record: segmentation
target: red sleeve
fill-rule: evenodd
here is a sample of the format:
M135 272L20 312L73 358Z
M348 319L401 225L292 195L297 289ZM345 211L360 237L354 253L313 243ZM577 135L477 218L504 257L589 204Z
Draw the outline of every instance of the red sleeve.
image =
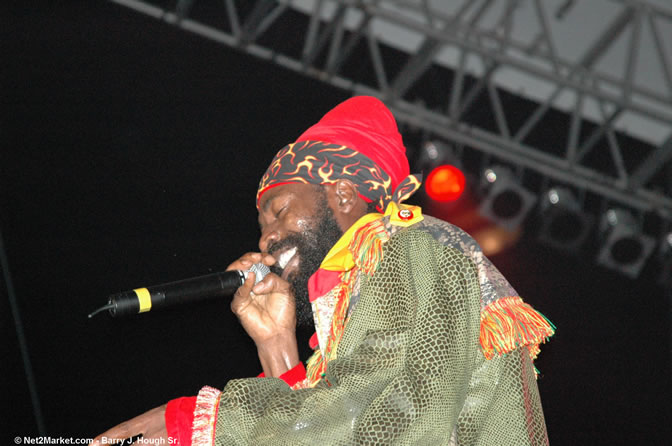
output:
M168 437L174 442L170 444L181 446L191 446L192 428L197 397L184 397L172 400L167 403L165 414L165 422Z
M306 372L304 364L300 361L295 367L291 369L279 376L279 378L286 382L291 388L297 383L306 379ZM263 372L257 376L261 378L265 377L265 375Z

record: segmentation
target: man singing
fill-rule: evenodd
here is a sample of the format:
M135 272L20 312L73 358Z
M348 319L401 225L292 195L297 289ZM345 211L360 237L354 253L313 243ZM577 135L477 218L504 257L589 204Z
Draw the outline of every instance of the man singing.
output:
M270 265L272 272L256 285L252 273L237 292L230 306L256 344L263 372L259 377L230 381L222 391L205 386L197 397L177 399L109 430L98 438L168 438L182 445L343 445L368 444L441 445L536 445L548 443L533 363L541 344L555 332L552 324L524 302L468 235L455 226L422 214L420 207L401 204L421 186L418 177L410 175L405 149L393 116L383 103L372 97L354 97L337 106L296 140L279 151L260 181L256 202L261 230L258 253L245 254L227 269L245 270L255 263ZM295 331L297 324L314 324L313 354L304 365L299 359Z

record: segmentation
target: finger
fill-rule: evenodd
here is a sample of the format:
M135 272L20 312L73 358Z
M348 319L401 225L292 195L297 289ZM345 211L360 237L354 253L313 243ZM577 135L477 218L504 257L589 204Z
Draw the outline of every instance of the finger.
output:
M232 263L226 268L226 271L235 270L246 270L250 268L254 264L260 262L263 257L261 253L255 252L248 252Z
M259 295L263 294L278 293L290 295L291 294L291 288L290 283L275 274L271 273L264 277L261 281L252 287L252 292Z
M262 258L262 263L263 263L268 266L271 266L275 264L277 262L276 261L275 257L268 253L262 253L263 257Z
M91 444L91 446L98 446L105 440L104 444L109 444L114 442L111 440L122 440L142 434L145 435L154 435L155 431L161 433L161 428L165 427L164 415L166 405L162 405L124 422L112 428L96 437Z
M250 269L254 264L261 263L270 266L274 264L276 260L273 256L267 253L248 252L232 263L226 268L226 271L235 270L241 270L245 271Z
M135 432L135 428L129 423L133 420L129 420L118 425L101 434L95 438L91 444L91 446L99 446L103 440L104 437L106 443L110 443L110 440L122 440L139 434L139 432Z

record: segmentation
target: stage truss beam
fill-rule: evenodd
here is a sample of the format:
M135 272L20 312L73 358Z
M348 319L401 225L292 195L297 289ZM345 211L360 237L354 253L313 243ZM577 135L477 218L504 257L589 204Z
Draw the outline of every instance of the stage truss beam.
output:
M222 0L222 14L227 17L228 29L215 28L190 15L199 0L179 0L172 9L165 9L147 1L133 0L110 0L181 28L347 90L354 94L369 94L383 98L401 123L411 125L448 140L542 175L550 182L559 182L598 196L607 203L627 207L672 221L672 197L668 196L670 188L649 184L655 176L672 158L672 69L660 27L672 23L672 11L641 0L614 2L621 10L592 42L588 42L583 56L574 61L563 59L558 53L545 1L531 1L539 31L533 41L523 42L510 38L520 0L508 0L495 26L488 28L479 25L481 18L503 3L489 0L465 0L453 15L432 9L432 1L339 0L258 0L244 17L240 12L244 2ZM501 98L497 76L504 68L550 84L550 93L517 129L510 126L510 114ZM636 156L619 142L616 125L629 114L670 128L671 135L662 143ZM548 111L557 109L558 100L563 95L573 97L573 105L564 110L568 115L564 153L559 155L527 140L532 133L541 129ZM376 31L383 25L398 27L421 37L415 51L406 52L407 60L396 73L389 72L381 49L385 44ZM635 82L635 67L641 47L644 23L651 34L658 56L666 87L663 92ZM297 9L305 16L305 32L299 57L286 54L261 37L277 22L296 19ZM423 82L423 75L437 65L452 71L451 89L440 109L422 106L423 101L411 95L411 90ZM619 38L627 38L627 53L623 73L604 73L594 68ZM374 75L374 83L350 76L343 67L363 43ZM462 118L481 95L485 95L496 124L494 128L485 128ZM447 49L458 54L455 66L445 68L436 58ZM591 158L610 159L605 168L584 161ZM586 114L587 101L597 105L598 113L589 118ZM556 17L574 7L572 1L555 10ZM474 74L473 63L481 66L480 75ZM469 76L476 79L467 87L465 79Z

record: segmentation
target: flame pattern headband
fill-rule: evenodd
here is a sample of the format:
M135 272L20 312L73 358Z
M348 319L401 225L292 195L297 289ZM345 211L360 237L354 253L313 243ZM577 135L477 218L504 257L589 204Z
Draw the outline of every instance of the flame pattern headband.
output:
M390 201L399 203L411 196L422 185L418 175L408 175L393 191L391 177L368 157L346 146L316 141L300 141L286 146L278 152L260 181L256 199L257 207L263 193L272 187L288 183L297 183L321 185L333 183L342 178L350 179L357 187L359 195L367 202L377 202L376 206L379 211L384 211Z

